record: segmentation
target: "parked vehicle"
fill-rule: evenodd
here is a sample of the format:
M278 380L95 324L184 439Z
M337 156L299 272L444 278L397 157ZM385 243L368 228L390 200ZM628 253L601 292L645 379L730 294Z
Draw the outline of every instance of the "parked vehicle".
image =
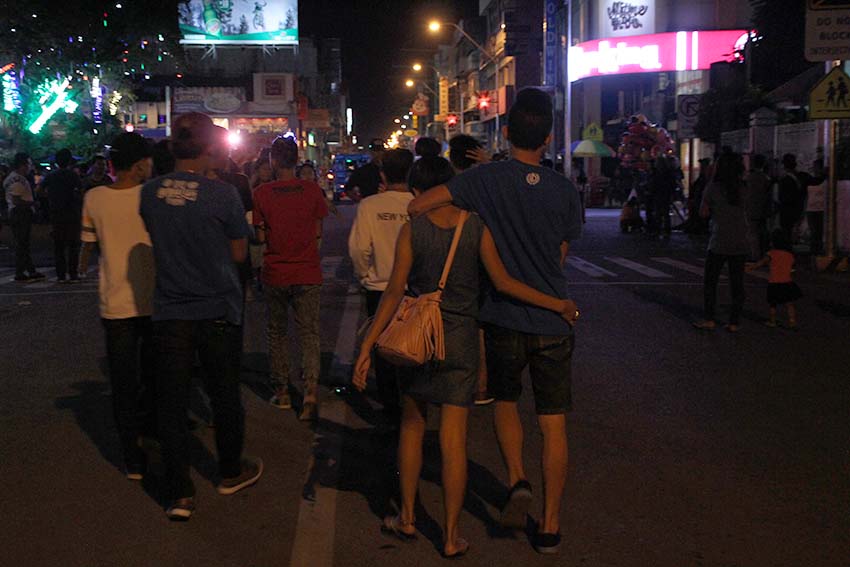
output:
M347 197L354 201L359 201L360 195L350 195L346 194L345 187L352 172L356 169L368 163L371 158L369 154L363 153L356 154L337 154L334 159L330 169L327 175L329 185L332 191L332 197L334 202L339 202L343 197Z

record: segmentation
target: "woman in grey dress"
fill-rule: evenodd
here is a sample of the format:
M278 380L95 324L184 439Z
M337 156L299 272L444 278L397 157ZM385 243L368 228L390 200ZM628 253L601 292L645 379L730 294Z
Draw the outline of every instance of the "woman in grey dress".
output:
M385 518L381 529L404 540L415 538L414 505L422 462L422 447L425 430L428 403L441 405L440 442L442 457L442 483L445 509L443 556L456 557L466 553L469 544L459 537L457 523L464 498L467 476L466 438L468 407L473 404L476 388L479 348L477 319L479 294L479 260L483 263L496 290L525 302L558 312L569 321L575 311L574 304L542 293L510 277L500 259L491 235L478 216L472 215L466 220L440 305L444 325L445 359L415 368L401 385L402 397L402 416L398 454L402 506L399 515ZM398 239L393 270L372 325L363 342L355 365L354 384L361 390L365 388L372 350L378 337L388 324L405 294L405 288L413 295L434 292L437 286L462 211L454 206L445 206L414 219L403 227ZM445 183L454 175L450 163L441 157L422 157L411 169L409 183L414 194Z

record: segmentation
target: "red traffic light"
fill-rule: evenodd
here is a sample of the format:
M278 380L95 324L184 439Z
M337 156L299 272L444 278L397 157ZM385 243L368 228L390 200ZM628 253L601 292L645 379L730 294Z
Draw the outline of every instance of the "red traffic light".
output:
M490 97L488 91L484 91L479 93L478 100L478 106L480 110L488 109L490 105Z
M458 122L458 116L453 114L452 114L447 116L447 124L450 126L456 126Z

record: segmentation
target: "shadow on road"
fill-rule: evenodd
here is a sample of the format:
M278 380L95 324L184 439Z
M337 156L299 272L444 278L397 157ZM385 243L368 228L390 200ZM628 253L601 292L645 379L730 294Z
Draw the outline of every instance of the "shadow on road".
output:
M58 410L71 411L80 429L90 439L105 461L111 464L123 475L124 471L123 457L119 438L115 427L112 404L108 383L104 381L86 380L72 383L70 387L76 391L75 395L63 396L56 399L54 405ZM196 435L190 435L190 462L203 479L215 484L218 479L218 467L216 458ZM145 492L155 501L163 506L166 502L158 489L163 472L160 453L149 446L143 445L148 457L148 472L142 483ZM190 429L202 431L206 428L204 424L190 420ZM198 396L193 396L192 409L204 405L203 400L194 400ZM101 370L105 373L105 358L101 362Z
M365 499L371 512L376 518L374 526L375 536L379 537L380 522L385 516L397 513L400 503L397 467L397 432L380 426L382 419L363 394L351 393L342 397L351 410L372 425L377 423L378 427L355 428L321 418L315 425L316 436L312 452L312 465L302 491L302 498L314 500L317 486L358 493ZM507 488L485 467L473 461L468 461L469 479L464 508L485 525L489 536L495 538L514 538L513 531L503 529L490 512L490 508L500 508L507 495ZM420 480L441 487L441 461L438 431L428 430L423 445L423 465ZM415 512L417 530L432 543L437 551L443 548L443 536L441 525L442 508L427 510L417 497Z

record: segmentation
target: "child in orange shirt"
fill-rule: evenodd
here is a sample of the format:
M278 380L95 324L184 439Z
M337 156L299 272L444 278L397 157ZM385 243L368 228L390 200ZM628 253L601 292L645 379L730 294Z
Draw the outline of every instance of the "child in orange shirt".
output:
M770 272L767 290L767 299L770 306L769 319L765 325L774 328L778 326L776 318L777 306L785 304L788 318L788 327L795 330L797 326L796 309L793 302L802 297L802 293L797 284L793 282L792 273L794 261L790 240L782 230L777 229L773 233L771 239L771 247L766 256L758 262L748 264L746 268L748 272L769 264Z

